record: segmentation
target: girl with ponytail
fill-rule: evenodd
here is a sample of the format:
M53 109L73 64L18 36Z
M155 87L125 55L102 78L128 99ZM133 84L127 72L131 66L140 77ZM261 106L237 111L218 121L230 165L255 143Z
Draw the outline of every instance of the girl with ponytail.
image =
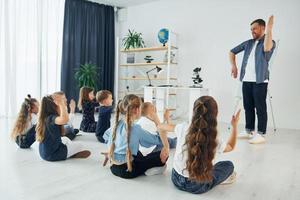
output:
M64 137L64 125L68 123L69 119L69 115L67 111L67 101L64 93L60 92L55 92L54 94L43 97L41 101L41 107L39 111L37 124L36 129L36 139L39 143L39 151L41 158L47 161L56 161L65 160L68 158L86 158L90 155L90 151L84 150L81 144L76 142L72 142L68 137Z
M213 162L216 152L220 153L232 151L234 148L236 143L237 129L237 125L239 120L240 110L232 118L231 124L232 126L232 132L227 143L222 143L217 140L217 121L218 107L216 102L212 96L202 96L195 101L193 109L193 116L190 124L184 123L176 125L161 125L157 128L162 131L174 131L177 136L177 145L174 160L172 174L172 182L178 189L192 193L196 193L197 194L206 192L221 183L226 184L232 183L235 179L234 167L231 161L223 161L219 162L214 165Z
M12 130L11 135L12 138L20 148L30 148L30 147L35 141L35 136L36 116L38 112L39 108L39 103L35 98L31 98L31 95L28 94L21 106L21 108L18 114L16 121Z
M130 95L126 95L122 101L118 103L116 110L115 122L114 126L110 129L109 137L108 141L109 151L108 155L111 163L110 169L113 174L122 178L134 178L144 174L148 175L161 174L166 168L166 163L169 152L169 146L165 130L161 131L159 135L153 135L134 122L141 117L141 107L142 103L140 98L137 96L132 94ZM161 151L149 154L144 157L139 150L139 145L146 147L150 147L154 145L164 145Z

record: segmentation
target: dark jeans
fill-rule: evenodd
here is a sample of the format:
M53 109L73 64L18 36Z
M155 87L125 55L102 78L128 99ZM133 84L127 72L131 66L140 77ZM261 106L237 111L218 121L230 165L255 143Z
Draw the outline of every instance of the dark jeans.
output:
M174 185L180 190L196 194L199 194L204 193L212 189L212 188L226 180L229 176L233 173L234 169L233 163L230 161L222 161L215 164L213 170L213 178L212 182L203 183L192 181L185 177L179 174L173 169L172 172L171 178Z
M101 143L106 143L108 142L104 140L102 135L96 135L97 140Z
M35 125L27 131L24 135L18 136L16 137L16 141L17 145L21 148L30 148L33 143L35 142L35 137L36 133L35 129L36 127Z
M165 165L165 163L162 163L160 159L160 150L159 152L155 152L151 153L146 156L143 156L142 153L138 152L137 156L134 156L134 159L132 163L132 170L131 172L127 171L127 165L126 163L121 165L112 165L110 168L112 173L117 176L122 178L129 179L137 177L144 174L148 169L155 167L160 167Z
M245 127L247 131L254 131L255 129L255 110L256 108L256 112L258 121L258 125L257 129L258 133L263 134L267 133L266 132L267 124L267 108L266 99L267 93L268 83L263 83L257 84L254 82L243 82L242 90L243 92L243 102L245 111L246 125Z
M68 125L64 125L64 134L66 135L63 135L67 137L71 140L73 140L76 136L79 131L78 129L75 129L71 126L67 124Z
M36 138L35 139L36 131L35 132L36 125L33 126L33 127L28 130L25 134L16 137L16 141L15 141L20 148L30 148L33 143L35 142ZM79 131L78 129L74 129L73 127L68 125L64 125L65 136L72 140L76 137L76 135Z

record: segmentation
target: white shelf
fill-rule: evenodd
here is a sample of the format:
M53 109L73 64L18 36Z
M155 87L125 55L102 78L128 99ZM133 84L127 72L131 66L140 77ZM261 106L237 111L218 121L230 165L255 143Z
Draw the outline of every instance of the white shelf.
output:
M158 65L160 67L165 71L157 76L154 76L155 72L149 73L151 82L158 83L162 85L177 85L177 67L179 60L177 59L178 55L178 49L177 44L178 36L173 32L169 29L169 36L168 43L164 46L155 46L142 48L126 49L118 48L116 57L118 58L116 61L116 76L117 82L116 91L116 95L120 95L120 98L125 95L130 93L142 95L143 92L133 92L139 88L143 85L144 81L148 81L146 73L141 73L141 71L147 70L153 68ZM170 90L167 95L166 101L166 105L170 105L168 103L169 99L176 102L176 91ZM126 56L130 53L134 53L136 63L126 63ZM151 63L147 63L144 59L145 54L152 56L156 55L158 59L151 61ZM119 37L117 43L117 48L121 43ZM128 86L132 89L128 92L125 87ZM173 53L175 53L175 58L173 61ZM119 92L121 91L125 91L127 92Z

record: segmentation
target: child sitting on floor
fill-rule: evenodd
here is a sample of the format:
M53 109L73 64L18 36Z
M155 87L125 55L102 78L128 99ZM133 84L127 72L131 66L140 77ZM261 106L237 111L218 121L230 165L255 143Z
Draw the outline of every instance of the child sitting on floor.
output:
M95 132L96 130L96 123L94 115L95 111L95 108L99 106L99 103L98 103L94 101L95 95L94 97L94 92L93 88L87 87L82 87L80 90L79 100L78 103L78 108L83 111L82 112L83 116L82 119L80 126L80 130L84 132Z
M86 158L90 155L90 151L84 150L81 144L76 142L72 142L68 137L64 137L64 130L63 126L69 121L69 116L67 111L66 102L66 96L62 93L55 93L52 95L46 96L42 98L40 111L39 112L38 120L36 128L36 141L40 142L39 147L39 152L42 159L49 161L57 161L64 160L68 158Z
M204 193L210 190L219 184L231 184L235 179L236 175L232 161L221 161L214 164L215 153L231 152L236 147L237 127L240 114L240 110L232 118L231 124L232 126L232 132L226 144L217 140L217 123L218 107L216 101L210 96L202 96L195 101L193 109L193 116L190 124L184 123L176 125L172 125L162 124L158 126L160 131L175 131L178 138L178 141L173 162L173 168L171 178L174 185L180 190L196 194Z
M11 136L16 143L20 148L30 148L30 147L35 141L35 133L36 135L35 129L37 121L37 116L36 116L39 110L39 103L35 98L31 98L31 97L32 96L28 95L27 96L22 104L21 108L18 114L14 127L12 131Z
M113 101L111 92L107 90L102 90L98 92L97 91L96 98L97 102L101 104L100 105L98 119L96 127L96 136L99 142L104 143L105 143L105 141L103 137L105 131L110 128L111 122L110 124L111 114L113 109L112 104Z
M157 113L156 110L155 106L151 103L150 102L146 102L142 104L141 117L137 122L143 129L148 131L149 132L154 135L157 135L158 133L157 125L159 122L159 120L156 113ZM160 150L162 148L158 146L153 146L149 148L147 148L140 146L140 150L143 155L145 156L154 151ZM177 143L177 138L172 138L168 137L168 140L170 149L173 148L175 148ZM166 110L164 114L164 119L169 125L170 123L169 110Z

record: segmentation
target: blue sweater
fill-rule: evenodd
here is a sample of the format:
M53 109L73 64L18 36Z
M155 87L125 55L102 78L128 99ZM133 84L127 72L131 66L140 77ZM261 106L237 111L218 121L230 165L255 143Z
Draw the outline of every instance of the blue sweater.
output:
M131 130L129 147L133 156L137 155L139 149L139 145L143 146L144 147L150 147L154 145L162 145L161 139L158 135L154 135L147 131L141 128L141 126L133 122ZM125 126L125 122L122 120L120 120L116 131L116 138L114 142L115 143L114 156L114 160L120 163L124 163L126 162L127 136L126 138L127 132ZM112 129L109 129L109 136L108 145L109 147L112 143Z
M101 106L99 109L98 122L97 120L96 131L96 136L100 142L104 142L103 135L106 130L110 128L110 123L111 115L113 108L112 106Z

